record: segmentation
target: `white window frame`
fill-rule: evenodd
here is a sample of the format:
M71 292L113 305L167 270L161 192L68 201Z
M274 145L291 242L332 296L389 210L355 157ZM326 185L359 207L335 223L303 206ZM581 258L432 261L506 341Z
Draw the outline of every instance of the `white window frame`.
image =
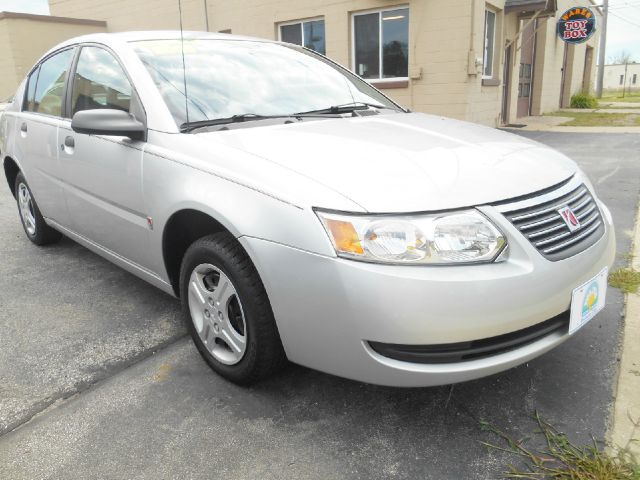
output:
M351 14L351 68L352 72L358 75L356 65L355 29L355 17L375 13L379 13L379 27L378 31L379 39L379 77L363 79L368 82L381 83L389 82L408 81L409 77L408 76L402 77L382 78L383 65L382 30L382 13L389 11L404 9L409 10L409 16L410 14L410 9L409 5L398 5L392 7L373 9L356 12ZM411 41L410 32L409 30L408 33L409 42Z
M289 26L298 24L300 25L302 45L305 48L309 48L305 45L304 30L304 23L319 21L323 21L325 24L325 53L315 52L322 55L326 55L326 24L324 16L315 17L282 22L277 23L278 41L282 41L282 34L281 27L285 26Z
M496 34L498 18L498 12L495 10L485 6L484 24L483 45L483 56L482 75L482 79L490 79L494 78L495 61L496 49ZM485 74L486 69L487 55L488 50L487 45L487 14L490 13L494 15L493 35L492 44L493 49L490 75Z

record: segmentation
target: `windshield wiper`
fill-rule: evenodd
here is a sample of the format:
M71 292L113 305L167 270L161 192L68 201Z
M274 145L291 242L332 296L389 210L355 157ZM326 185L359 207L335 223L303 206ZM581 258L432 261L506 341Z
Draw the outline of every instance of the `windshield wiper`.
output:
M316 114L333 114L350 113L359 110L367 110L370 108L397 110L393 108L383 105L365 102L351 102L344 104L331 106L326 108L296 113L295 115Z
M197 129L205 127L250 121L277 118L284 118L293 116L291 115L263 115L251 113L247 113L243 114L238 114L228 117L211 119L199 121L186 122L180 125L180 131L184 133Z
M222 118L214 118L207 120L200 120L196 122L186 122L180 125L180 132L184 133L188 133L201 128L211 127L217 125L225 125L231 123L235 123L250 122L256 120L264 120L272 118L302 118L315 117L326 118L328 114L333 112L322 112L311 112L293 113L277 115L262 115L255 113L244 113Z
M180 125L180 131L183 133L187 133L197 129L212 126L234 123L238 123L268 119L289 118L322 117L326 117L326 113L322 112L318 113L314 112L302 113L270 115L265 115L250 113L238 114L228 117L211 119L191 122L186 122Z

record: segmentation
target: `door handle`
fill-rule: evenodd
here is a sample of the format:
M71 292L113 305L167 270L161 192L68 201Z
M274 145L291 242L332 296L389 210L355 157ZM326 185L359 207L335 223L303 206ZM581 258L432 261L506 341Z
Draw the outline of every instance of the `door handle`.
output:
M65 137L64 146L70 148L74 148L75 144L74 138L70 136Z
M26 133L28 129L27 127L27 123L25 122L24 121L21 125L20 129L22 133L23 132Z

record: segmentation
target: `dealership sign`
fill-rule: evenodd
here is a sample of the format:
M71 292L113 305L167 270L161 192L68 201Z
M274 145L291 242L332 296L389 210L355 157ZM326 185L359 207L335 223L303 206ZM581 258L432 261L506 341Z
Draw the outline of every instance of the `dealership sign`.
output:
M592 36L595 31L596 23L596 17L591 9L584 7L575 7L566 11L558 20L557 27L558 36L564 41L568 43L578 44L586 41Z

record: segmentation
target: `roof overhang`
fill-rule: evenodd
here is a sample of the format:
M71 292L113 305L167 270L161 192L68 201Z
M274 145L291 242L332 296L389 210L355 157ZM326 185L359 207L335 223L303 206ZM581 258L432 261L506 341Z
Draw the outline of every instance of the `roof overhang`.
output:
M520 16L529 16L537 14L537 18L542 17L555 16L557 9L557 0L506 0L504 10L505 14L516 13Z
M47 15L31 14L18 12L0 11L0 20L10 19L27 20L52 23L70 24L81 25L86 25L100 27L106 27L107 25L106 21L97 20L62 17Z

